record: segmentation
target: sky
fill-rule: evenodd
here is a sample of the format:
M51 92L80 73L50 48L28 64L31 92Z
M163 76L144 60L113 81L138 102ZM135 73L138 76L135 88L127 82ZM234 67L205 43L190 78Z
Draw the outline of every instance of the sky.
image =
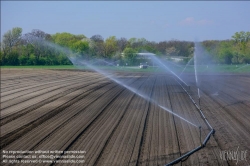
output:
M138 38L144 38L150 41L158 42L171 40L175 39L188 41L219 40L231 39L231 37L235 32L244 31L250 31L250 1L187 1L98 1L72 1L41 1L37 2L33 1L1 1L1 39L3 34L15 27L21 27L23 30L23 34L30 32L34 29L38 29L50 34L66 32L74 34L83 34L89 38L94 35L99 34L105 39L111 36L116 36L117 38L124 37L128 39L133 37Z

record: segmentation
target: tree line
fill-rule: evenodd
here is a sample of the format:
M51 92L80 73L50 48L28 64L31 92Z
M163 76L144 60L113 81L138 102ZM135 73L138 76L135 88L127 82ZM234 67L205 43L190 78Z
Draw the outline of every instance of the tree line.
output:
M135 65L139 63L136 52L150 52L155 54L164 58L175 56L185 57L184 63L194 55L194 49L195 45L194 42L188 41L183 41L175 40L155 42L146 40L145 38L133 38L127 39L123 37L121 38L116 38L115 36L111 36L105 39L100 35L94 35L88 39L84 34L76 35L65 32L61 33L51 34L46 33L41 30L35 29L28 33L22 35L22 28L18 27L15 27L5 33L2 38L0 57L1 65L69 65L71 63L67 56L79 56L87 60L96 59L107 59L121 64L128 63L132 65ZM201 42L207 53L213 57L216 63L231 64L250 63L250 32L241 31L234 34L230 40L208 40Z

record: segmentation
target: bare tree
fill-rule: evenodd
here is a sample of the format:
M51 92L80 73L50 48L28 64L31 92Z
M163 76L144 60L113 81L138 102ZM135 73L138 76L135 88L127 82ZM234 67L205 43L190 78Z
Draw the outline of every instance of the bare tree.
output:
M90 47L90 51L92 55L93 56L102 57L104 54L104 40L102 36L100 35L95 35L90 38L93 42Z
M122 52L126 47L128 43L127 39L122 37L123 38L118 39L117 42L118 51Z
M95 42L104 42L104 40L102 36L100 35L93 35L90 39L94 41Z
M23 42L27 44L27 45L31 45L33 47L35 56L37 61L39 60L42 55L47 55L51 54L53 48L49 46L49 44L45 42L52 40L51 35L44 32L40 30L36 29L35 28L32 32L25 34L23 38Z
M5 54L12 51L13 47L17 46L17 45L19 42L21 38L22 34L22 28L16 27L11 30L7 31L3 36L3 40L1 46L3 50L4 54Z

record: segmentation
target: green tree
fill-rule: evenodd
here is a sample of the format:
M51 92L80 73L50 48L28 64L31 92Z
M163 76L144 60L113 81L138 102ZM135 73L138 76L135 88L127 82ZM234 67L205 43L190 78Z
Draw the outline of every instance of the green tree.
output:
M29 57L29 59L28 59L26 64L29 65L37 65L36 56L32 53Z
M115 53L117 49L117 45L116 38L115 36L112 36L110 37L105 40L104 47L104 58L111 58Z
M104 40L102 36L100 35L94 35L90 38L90 42L88 43L90 43L89 47L90 45L90 49L89 51L92 57L96 57L98 58L103 57L104 53Z
M57 33L53 35L52 36L53 41L57 44L61 46L69 47L70 43L76 42L77 41L73 34L67 33L68 32L65 32L61 33Z
M14 46L15 47L17 45L21 38L22 34L22 28L18 27L17 27L13 28L14 29L8 31L3 35L3 39L2 43L5 50L9 52L11 52Z
M80 41L85 38L87 38L83 35L76 35L65 32L61 33L57 33L53 35L52 36L52 40L57 44L61 46L68 47L69 49L70 45L71 45L76 42L79 41Z
M135 64L137 55L135 49L131 48L125 48L123 52L123 54L125 61L129 63L130 64Z
M4 52L0 51L0 65L3 65L3 53Z
M73 43L70 45L70 47L74 53L76 53L82 56L83 57L90 58L86 55L88 55L89 47L89 43L86 41L77 41Z
M135 49L136 48L137 38L130 38L128 41L128 47Z
M241 32L236 32L232 37L236 43L240 45L241 49L243 49L243 51L246 47L247 42L250 40L250 32L239 31Z
M179 50L178 50L173 46L171 47L166 48L166 55L169 56L177 56L179 52Z
M7 59L6 64L9 65L16 65L14 66L19 65L19 61L18 57L19 57L18 53L15 51L11 51L11 52L7 54L7 58L5 59Z
M127 39L122 37L123 38L118 39L117 42L118 51L121 52L125 49L128 43Z
M21 39L22 33L22 28L18 27L13 27L15 28L11 28L13 29L8 31L3 35L3 39L1 43L1 49L3 52L2 56L2 60L1 61L3 66L5 63L5 62L9 63L10 61L8 62L6 61L8 61L6 56L12 52L15 47L17 47ZM11 57L12 57L15 53L16 55L16 52L8 56Z
M57 58L59 64L62 65L72 65L71 61L64 55L62 54L60 54Z
M72 56L71 55L72 52L76 54L79 56L83 57L84 55L88 55L89 49L89 42L84 39L88 39L84 36L86 35L79 34L81 35L76 35L65 32L61 33L57 33L53 35L52 36L52 41L57 44L63 47L69 48L67 49L65 49L63 53L63 51L60 51L59 55L60 53L61 56L65 54L67 54L68 56ZM59 58L62 60L60 60L56 62L67 64L70 62L63 60L62 59L63 58ZM48 62L48 63L52 63L52 62L51 58ZM69 49L72 51L71 53L68 49ZM54 60L53 63L56 63Z
M221 41L219 45L218 54L217 58L218 58L221 63L231 64L232 63L233 53L233 44L232 42L227 40L228 41Z
M30 52L28 51L32 51L36 58L36 64L39 65L39 64L43 65L46 58L47 58L53 54L52 52L53 49L50 45L49 47L49 43L51 39L51 35L44 32L40 30L36 29L35 29L30 32L31 33L26 33L24 36L23 42L26 46L28 49L28 50L25 50L29 52L28 54L30 54ZM39 58L42 58L42 61L41 59ZM39 61L41 60L41 62Z
M19 64L23 66L28 64L27 63L27 62L29 58L25 55L20 55L22 56L19 56L18 60L19 58Z
M84 41L77 41L73 43L70 45L70 48L75 52L79 54L83 54L83 53L87 52L87 51L89 48L88 42Z

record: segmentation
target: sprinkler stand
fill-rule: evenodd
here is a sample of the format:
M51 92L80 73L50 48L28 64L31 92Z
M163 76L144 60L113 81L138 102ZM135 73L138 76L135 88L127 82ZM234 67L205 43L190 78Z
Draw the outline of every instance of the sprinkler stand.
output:
M200 136L200 145L202 146L201 133L201 126L199 126Z
M199 126L200 134L200 139L201 145L190 151L180 157L169 163L164 166L171 166L180 162L182 162L187 159L184 159L196 152L205 147L211 136L215 134L215 131L209 123L204 115L202 111L194 101L190 94L186 91L180 83L180 82L177 81L182 88L188 95L191 100L198 110L199 111L202 118L207 125L209 127L210 131L203 142L202 143L201 136L201 126ZM199 105L200 103L200 97L199 99Z

